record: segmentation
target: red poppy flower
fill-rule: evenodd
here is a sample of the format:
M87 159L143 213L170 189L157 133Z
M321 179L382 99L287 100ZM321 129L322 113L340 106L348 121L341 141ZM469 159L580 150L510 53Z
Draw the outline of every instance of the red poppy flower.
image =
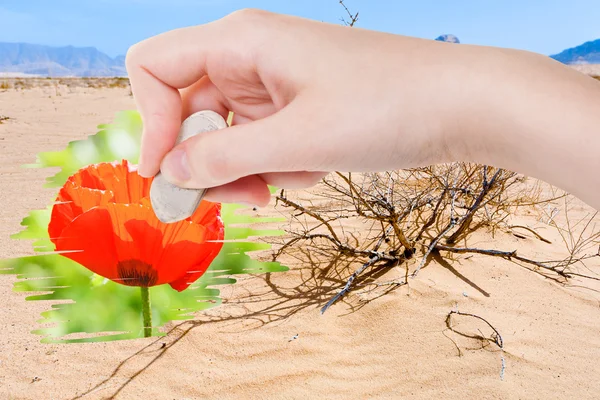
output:
M48 230L57 252L79 263L99 275L125 285L147 287L169 283L175 290L182 291L202 275L222 248L224 236L224 227L220 215L220 204L203 201L192 217L176 223L166 224L159 221L151 207L149 192L152 178L142 178L126 160L121 163L101 163L84 168L69 178L60 191L53 209Z

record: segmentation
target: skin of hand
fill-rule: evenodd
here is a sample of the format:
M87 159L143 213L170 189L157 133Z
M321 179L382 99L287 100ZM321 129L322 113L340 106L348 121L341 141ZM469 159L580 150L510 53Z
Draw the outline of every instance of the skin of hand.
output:
M144 176L154 176L160 169L170 182L186 188L209 188L206 199L223 202L244 202L264 207L271 200L267 184L289 189L309 188L331 171L369 172L421 166L452 161L471 161L509 169L550 182L576 195L593 206L600 207L600 134L600 83L542 55L516 50L443 43L324 23L257 10L242 10L208 24L167 32L134 45L127 54L127 66L134 96L144 124L139 172ZM234 114L232 127L199 135L173 148L182 120L197 111L211 109L226 118L231 110Z

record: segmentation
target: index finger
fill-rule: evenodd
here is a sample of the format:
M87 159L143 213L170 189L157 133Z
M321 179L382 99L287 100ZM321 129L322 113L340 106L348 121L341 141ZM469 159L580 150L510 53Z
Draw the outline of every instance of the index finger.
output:
M143 130L139 168L140 175L148 177L154 176L159 171L161 160L174 146L182 121L182 100L179 90L190 86L206 75L206 58L214 46L208 36L209 25L200 26L175 30L150 38L131 47L127 54L126 63L133 94L143 122Z

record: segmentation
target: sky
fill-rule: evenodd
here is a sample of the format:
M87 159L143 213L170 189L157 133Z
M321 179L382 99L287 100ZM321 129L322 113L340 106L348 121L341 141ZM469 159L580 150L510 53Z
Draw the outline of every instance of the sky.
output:
M337 0L95 0L0 0L0 42L23 42L59 46L67 45L96 47L111 56L124 55L129 47L139 41L172 29L201 24L216 20L240 8L257 8L304 17L326 22L341 23L340 18L347 16ZM442 34L454 34L464 43L523 49L549 55L600 37L600 8L597 0L401 0L394 1L373 0L346 0L346 4L351 10L360 12L358 27L417 37L432 39Z

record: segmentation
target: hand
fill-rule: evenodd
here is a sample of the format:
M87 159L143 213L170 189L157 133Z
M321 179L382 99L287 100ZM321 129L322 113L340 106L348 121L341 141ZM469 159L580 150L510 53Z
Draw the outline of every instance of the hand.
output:
M127 61L133 92L144 122L144 129L139 172L145 176L153 176L161 168L168 180L182 187L210 188L206 198L216 201L266 205L271 197L266 184L291 189L313 186L329 171L373 171L415 166L449 159L446 143L452 133L445 128L456 125L461 95L454 84L438 72L456 46L435 42L345 27L253 10L244 10L209 24L168 32L135 45L128 54ZM226 118L230 111L234 112L233 126L221 131L200 135L173 148L181 121L193 113L205 109L216 111Z
M207 199L223 202L242 202L265 206L271 198L266 184L290 189L311 187L330 171L380 171L454 161L469 161L507 168L552 183L576 195L593 206L600 207L600 133L600 83L544 56L516 50L443 43L346 27L254 10L243 10L209 24L167 32L133 46L126 59L133 91L144 125L139 173L153 177L160 168L168 180L182 187L209 188ZM196 111L210 109L225 117L233 111L233 126L223 130L199 135L173 148L182 120Z

